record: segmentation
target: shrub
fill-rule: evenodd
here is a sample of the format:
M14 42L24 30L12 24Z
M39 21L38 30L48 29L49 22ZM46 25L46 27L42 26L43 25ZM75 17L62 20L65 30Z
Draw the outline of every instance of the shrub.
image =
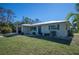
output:
M36 33L34 32L31 34L36 35Z
M68 31L68 36L73 37L73 29L69 30Z
M7 26L3 26L1 29L1 32L4 33L8 33L12 32L12 29L11 28Z
M44 36L49 36L50 34L49 33L45 33Z

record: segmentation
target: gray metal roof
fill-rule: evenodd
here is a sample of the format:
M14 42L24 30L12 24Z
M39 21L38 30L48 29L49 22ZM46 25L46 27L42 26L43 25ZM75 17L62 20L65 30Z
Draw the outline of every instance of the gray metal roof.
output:
M59 23L68 22L65 20L61 20L63 21L50 21L37 23L31 24L22 24L22 26L33 26L42 25L55 23Z

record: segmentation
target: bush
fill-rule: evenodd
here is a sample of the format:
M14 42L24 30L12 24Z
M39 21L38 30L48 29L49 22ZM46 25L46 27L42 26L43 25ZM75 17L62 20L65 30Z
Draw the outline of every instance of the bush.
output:
M73 37L73 29L69 30L68 31L68 36Z
M49 36L50 34L49 33L45 33L44 36Z
M10 27L5 26L1 28L1 32L5 34L5 33L9 33L13 31L12 30Z

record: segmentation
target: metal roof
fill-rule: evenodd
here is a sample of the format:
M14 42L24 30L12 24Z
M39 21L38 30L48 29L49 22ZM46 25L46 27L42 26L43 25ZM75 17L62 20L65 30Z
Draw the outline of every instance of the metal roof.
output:
M37 23L31 24L21 24L24 26L35 26L48 24L56 23L60 23L67 22L66 20L61 20L63 21L50 21Z

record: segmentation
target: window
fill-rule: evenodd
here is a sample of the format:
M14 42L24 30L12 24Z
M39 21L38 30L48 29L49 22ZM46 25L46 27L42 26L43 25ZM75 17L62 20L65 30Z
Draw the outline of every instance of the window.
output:
M36 27L32 27L32 30L36 31Z
M55 25L51 25L50 27L49 25L49 29L56 29L56 26Z
M49 26L49 30L56 29L60 30L59 29L59 24L57 25L51 25Z

